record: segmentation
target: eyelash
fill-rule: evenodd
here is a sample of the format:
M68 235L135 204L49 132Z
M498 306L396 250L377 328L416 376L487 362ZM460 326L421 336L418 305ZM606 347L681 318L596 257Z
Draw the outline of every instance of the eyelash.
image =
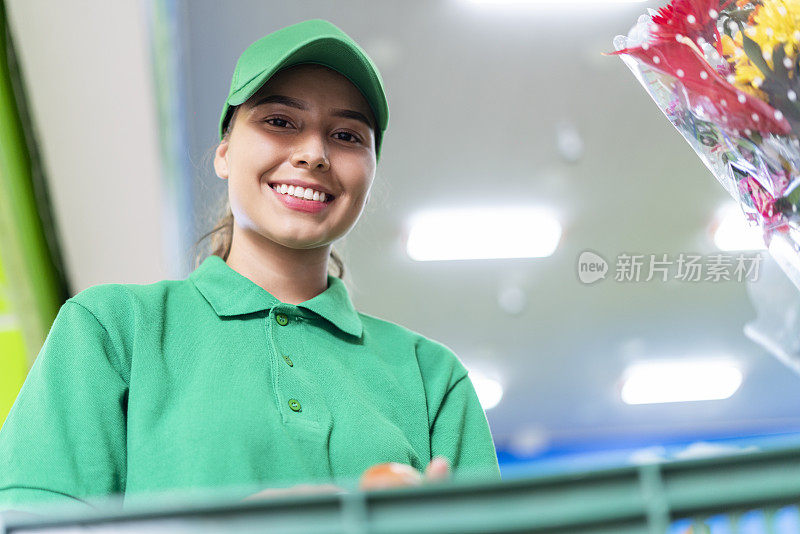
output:
M352 137L358 143L362 143L360 137L350 132L335 132L338 134L346 134ZM271 117L263 121L267 123L274 120L281 121L287 123L291 122L287 119L285 119L278 117ZM347 142L353 142L351 141L344 141ZM279 126L275 127L283 128Z

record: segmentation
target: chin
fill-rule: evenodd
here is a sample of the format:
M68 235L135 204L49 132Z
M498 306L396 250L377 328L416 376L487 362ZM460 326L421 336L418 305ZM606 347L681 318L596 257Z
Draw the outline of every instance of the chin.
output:
M264 235L265 238L270 240L277 244L289 249L302 250L308 250L323 247L331 243L331 240L323 240L311 238L294 238Z

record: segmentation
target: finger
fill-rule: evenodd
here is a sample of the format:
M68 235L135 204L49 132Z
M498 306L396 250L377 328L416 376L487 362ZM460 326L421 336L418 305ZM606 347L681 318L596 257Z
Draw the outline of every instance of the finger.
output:
M442 480L448 479L450 474L450 465L448 460L444 457L439 456L431 460L425 470L425 480L429 481Z
M392 462L377 464L366 469L360 478L359 485L360 489L384 489L389 488L420 485L423 481L423 475L415 468L409 465Z

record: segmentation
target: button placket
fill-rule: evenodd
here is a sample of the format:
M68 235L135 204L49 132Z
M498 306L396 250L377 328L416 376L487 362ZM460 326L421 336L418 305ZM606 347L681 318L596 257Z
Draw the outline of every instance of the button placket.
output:
M315 426L319 425L318 416L313 408L309 411L301 405L301 401L307 392L307 387L303 387L303 380L294 369L295 365L290 354L292 349L298 346L301 332L299 328L301 319L292 312L279 308L274 310L274 316L270 323L269 329L271 345L276 362L283 360L275 368L276 381L275 385L276 397L285 422L301 422Z
M286 314L280 313L276 313L276 322L281 326L285 326L289 323L289 319ZM289 356L285 353L281 356L289 367L293 367L293 362ZM297 320L297 318L294 319Z

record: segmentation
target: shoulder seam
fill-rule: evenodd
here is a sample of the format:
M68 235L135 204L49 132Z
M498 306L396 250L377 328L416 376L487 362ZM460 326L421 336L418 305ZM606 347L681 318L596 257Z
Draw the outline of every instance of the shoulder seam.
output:
M72 299L69 299L65 302L77 305L90 314L101 327L105 333L115 350L115 359L116 361L114 367L116 372L129 388L130 386L129 380L126 380L120 370L122 367L120 366L119 349L114 342L105 326L96 315L96 314L84 305Z
M459 378L454 381L448 388L444 395L443 395L441 403L438 410L433 419L430 423L429 428L429 432L432 432L435 425L439 417L441 410L442 406L448 398L452 390L468 376L468 372Z
M461 382L465 379L467 378L469 373L467 372L452 383L448 389L445 395L445 397Z

